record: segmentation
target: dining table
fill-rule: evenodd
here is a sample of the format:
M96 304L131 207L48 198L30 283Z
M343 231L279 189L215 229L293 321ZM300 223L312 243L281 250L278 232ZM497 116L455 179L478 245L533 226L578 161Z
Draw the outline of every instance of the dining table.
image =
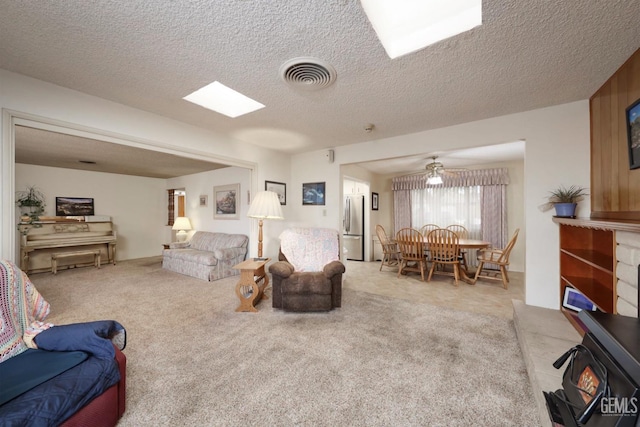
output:
M458 242L460 250L471 249L483 249L491 247L491 242L477 239L461 238ZM460 279L470 284L475 284L474 279L468 275L468 273L465 268L460 268ZM426 236L425 239L425 249L428 249L428 244Z

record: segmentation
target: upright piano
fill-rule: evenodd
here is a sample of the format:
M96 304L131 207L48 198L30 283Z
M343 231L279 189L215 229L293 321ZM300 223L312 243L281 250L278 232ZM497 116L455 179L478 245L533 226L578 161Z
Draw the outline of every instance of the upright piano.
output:
M112 221L85 222L81 221L42 221L30 223L21 223L17 226L20 233L20 265L22 270L28 273L50 271L52 266L51 260L52 254L59 253L95 250L100 250L101 259L115 265L116 247L116 233L113 229ZM86 266L94 264L93 258L88 257L68 258L68 263L60 266L62 268L73 266Z

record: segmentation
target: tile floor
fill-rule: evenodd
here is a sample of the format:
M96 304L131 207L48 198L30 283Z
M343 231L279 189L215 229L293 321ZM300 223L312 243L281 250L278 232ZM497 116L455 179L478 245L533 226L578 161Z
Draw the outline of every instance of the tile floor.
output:
M391 297L443 306L465 311L499 316L512 319L514 324L534 393L542 425L550 425L543 397L541 391L560 389L562 370L553 369L552 363L569 348L581 341L581 337L559 311L524 305L525 294L524 273L511 272L509 288L504 290L501 282L479 281L473 286L462 282L456 288L452 277L434 275L431 282L422 282L419 273L411 273L398 278L396 269L385 267L379 272L379 262L365 262L347 261L344 287Z
M507 318L513 318L513 312L512 299L525 300L524 273L514 272L509 274L511 283L506 291L503 287L501 281L478 281L476 285L472 286L461 281L457 288L452 277L434 274L431 282L422 282L419 273L410 273L397 278L397 268L383 267L383 272L379 271L379 262L365 262L347 261L344 287L353 289L411 301L422 302L471 312L496 315Z

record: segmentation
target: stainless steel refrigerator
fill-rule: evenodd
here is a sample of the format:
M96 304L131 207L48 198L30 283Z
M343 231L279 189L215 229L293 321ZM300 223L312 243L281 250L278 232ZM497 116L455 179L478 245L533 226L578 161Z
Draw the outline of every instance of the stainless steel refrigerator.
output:
M346 251L346 259L360 261L364 261L364 196L360 195L351 195L345 197L343 224L343 244Z

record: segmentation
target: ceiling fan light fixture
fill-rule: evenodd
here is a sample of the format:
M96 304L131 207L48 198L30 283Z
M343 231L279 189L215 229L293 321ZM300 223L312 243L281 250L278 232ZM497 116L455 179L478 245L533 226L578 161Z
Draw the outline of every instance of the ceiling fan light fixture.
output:
M432 185L438 185L443 184L443 182L442 177L436 174L436 175L429 176L427 180L427 184Z

